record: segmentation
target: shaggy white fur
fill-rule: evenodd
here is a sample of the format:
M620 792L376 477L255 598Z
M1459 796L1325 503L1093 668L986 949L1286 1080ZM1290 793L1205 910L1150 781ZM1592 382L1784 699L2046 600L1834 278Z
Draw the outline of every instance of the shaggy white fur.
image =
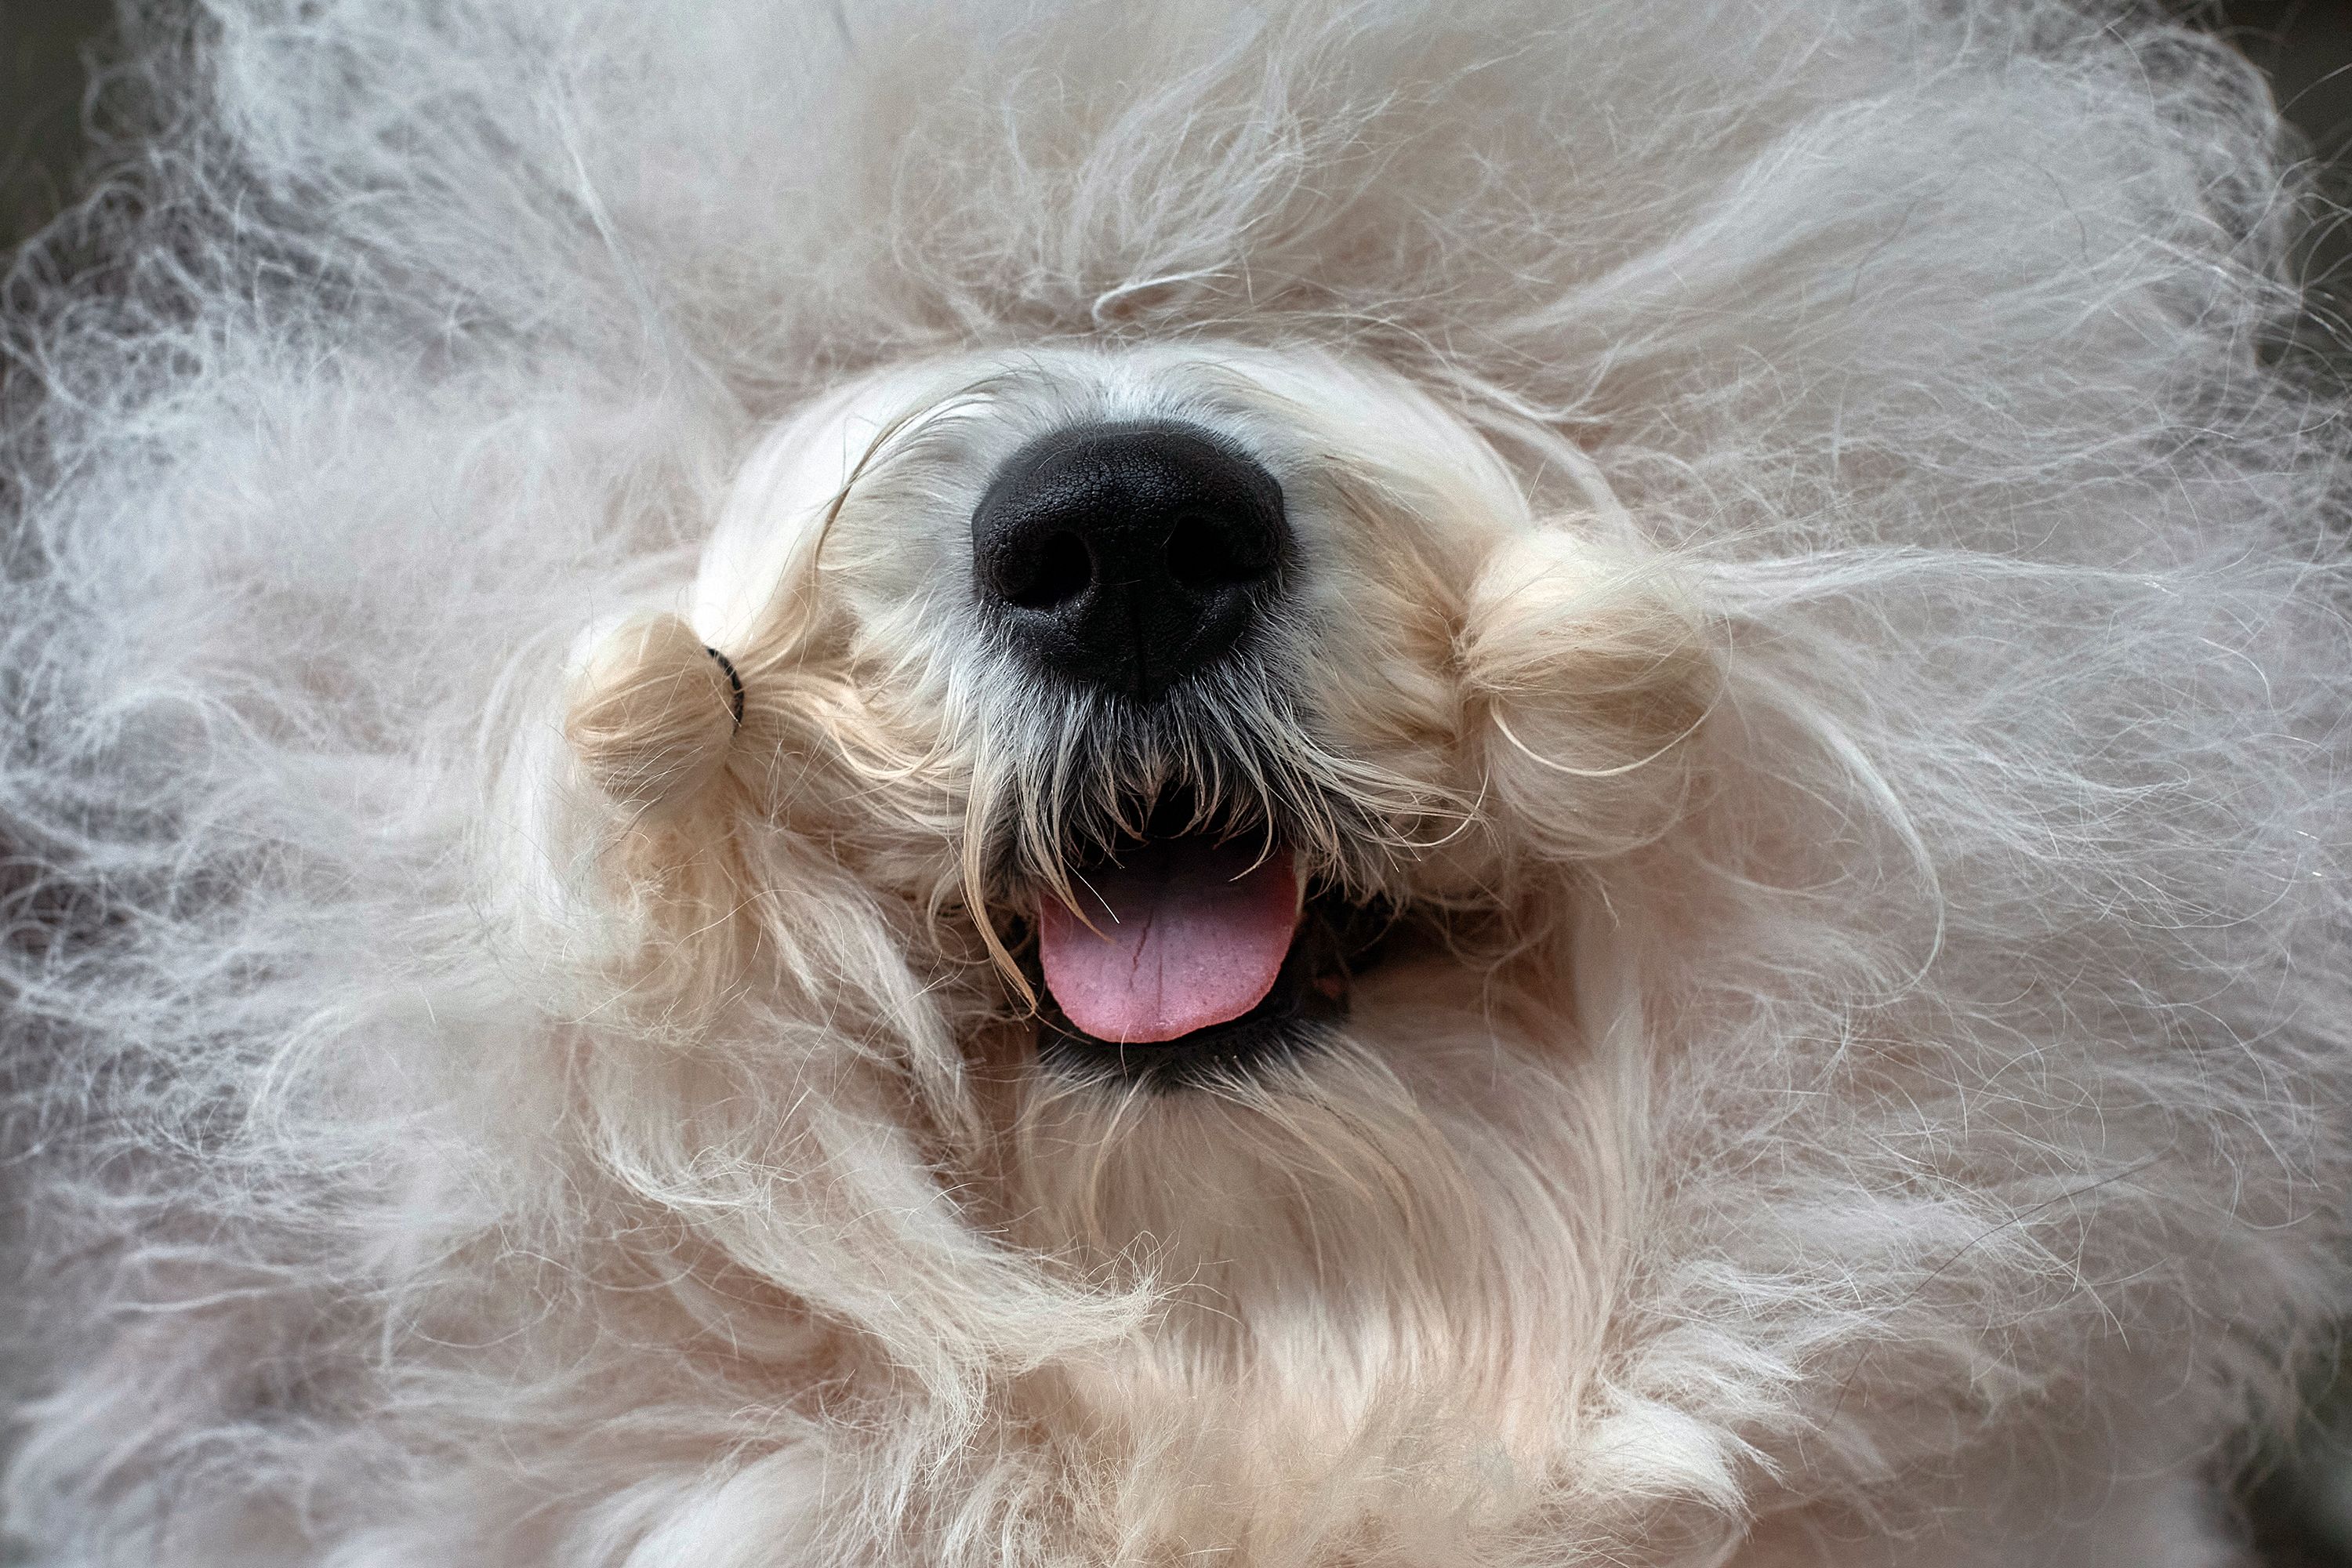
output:
M43 1564L989 1565L2222 1564L2234 1552L2214 1482L2346 1296L2351 1060L2345 412L2295 351L2297 197L2260 83L2229 53L2137 9L2060 0L1639 0L824 5L769 0L216 0L139 21L137 160L12 275L0 772L12 1424L5 1521ZM1297 594L1258 642L1143 719L1024 670L973 609L970 526L992 472L1029 437L1090 419L1185 419L1277 476L1298 538ZM1295 1053L1170 1086L1041 1061L1027 933L1037 906L1166 792L1282 845L1320 890L1396 920L1342 1021Z

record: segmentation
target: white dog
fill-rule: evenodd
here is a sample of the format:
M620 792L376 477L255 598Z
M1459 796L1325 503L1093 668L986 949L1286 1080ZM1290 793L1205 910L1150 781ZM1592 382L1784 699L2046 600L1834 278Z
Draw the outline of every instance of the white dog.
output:
M806 5L765 0L223 0L151 21L129 78L140 158L15 275L8 570L0 584L5 1142L18 1236L5 1522L40 1563L1365 1567L2203 1565L2235 1560L2219 1484L2352 1285L2345 502L2352 431L2294 345L2296 206L2259 83L2227 52L2131 9L2050 0L1654 0Z

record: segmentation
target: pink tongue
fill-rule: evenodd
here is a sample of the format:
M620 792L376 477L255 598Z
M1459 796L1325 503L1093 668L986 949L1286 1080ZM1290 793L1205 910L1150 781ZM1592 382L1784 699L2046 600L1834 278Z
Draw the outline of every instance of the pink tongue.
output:
M1248 1013L1271 991L1291 943L1300 906L1297 877L1286 849L1263 857L1252 840L1214 845L1204 839L1177 839L1150 844L1073 881L1093 929L1056 900L1046 899L1040 912L1040 956L1046 984L1070 1022L1098 1039L1118 1043L1162 1042Z

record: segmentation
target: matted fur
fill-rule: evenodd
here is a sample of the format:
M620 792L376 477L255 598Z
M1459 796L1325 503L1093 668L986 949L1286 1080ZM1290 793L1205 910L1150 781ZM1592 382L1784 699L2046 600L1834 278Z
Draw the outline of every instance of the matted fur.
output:
M5 1522L44 1563L727 1565L2222 1563L2231 1547L2209 1485L2347 1294L2347 1023L2344 411L2288 354L2296 197L2259 82L2227 52L2132 8L2024 0L1570 0L1564 4L879 4L220 0L139 24L139 157L12 276L9 570L0 586L7 1183L17 1209ZM1149 732L1022 675L971 618L958 531L992 462L1060 419L1140 410L1202 418L1281 474L1307 549L1306 591L1265 643ZM1184 1090L1111 1089L1040 1069L1017 952L1020 904L1170 781L1413 927L1325 1050ZM700 641L727 651L748 694L738 730ZM110 259L61 280L79 238Z

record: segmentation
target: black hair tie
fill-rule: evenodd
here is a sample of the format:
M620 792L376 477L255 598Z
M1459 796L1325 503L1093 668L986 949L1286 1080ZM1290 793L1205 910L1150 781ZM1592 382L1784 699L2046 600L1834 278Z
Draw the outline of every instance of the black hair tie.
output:
M740 730L745 713L745 689L738 670L728 657L714 647L705 645L705 649L717 662L727 677L730 688L732 718L735 727Z

